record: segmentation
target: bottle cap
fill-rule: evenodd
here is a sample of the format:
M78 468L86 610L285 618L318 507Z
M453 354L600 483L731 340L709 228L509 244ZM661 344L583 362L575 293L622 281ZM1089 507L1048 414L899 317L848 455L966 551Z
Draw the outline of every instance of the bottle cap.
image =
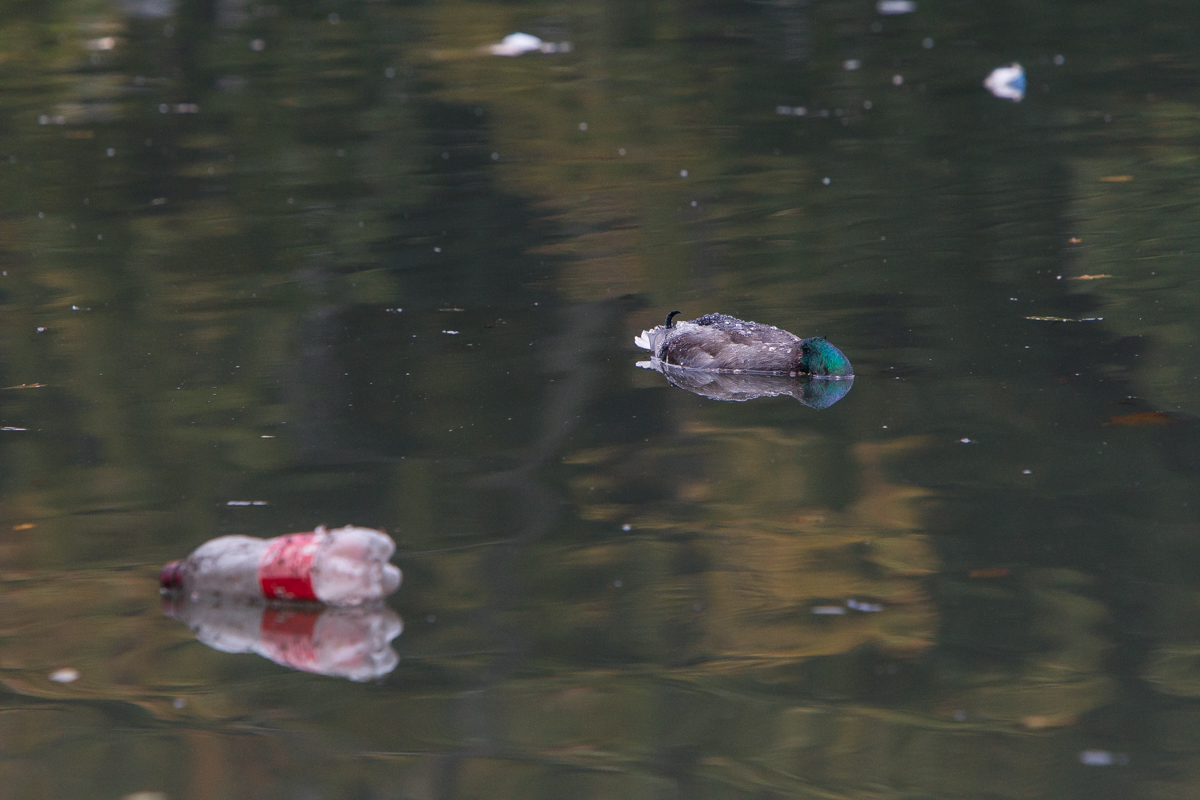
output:
M183 561L176 560L168 563L164 566L160 575L160 585L162 589L173 590L182 588L182 573Z

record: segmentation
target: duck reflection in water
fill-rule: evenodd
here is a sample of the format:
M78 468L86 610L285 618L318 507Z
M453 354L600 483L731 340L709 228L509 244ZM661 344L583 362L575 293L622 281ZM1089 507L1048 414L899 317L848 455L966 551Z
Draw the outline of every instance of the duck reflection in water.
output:
M709 314L690 321L672 322L678 311L672 311L663 324L643 332L634 340L636 345L653 353L651 360L638 362L638 366L659 371L675 386L718 400L744 401L761 397L788 395L811 407L822 409L833 405L848 392L853 382L853 369L845 354L822 337L801 338L781 329L720 314Z
M402 623L398 615L389 607L330 607L314 604L272 604L257 600L222 598L200 595L164 601L164 613L187 624L198 640L211 648L228 653L255 653L288 668L358 681L378 679L391 672L398 663L398 656L389 643L402 632Z

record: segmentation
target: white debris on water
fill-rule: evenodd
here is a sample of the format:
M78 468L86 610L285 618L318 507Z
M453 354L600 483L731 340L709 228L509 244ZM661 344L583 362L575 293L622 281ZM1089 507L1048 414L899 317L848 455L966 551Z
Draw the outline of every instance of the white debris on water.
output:
M1080 763L1089 766L1109 766L1118 765L1123 766L1129 763L1129 758L1127 754L1123 753L1115 753L1110 751L1097 749L1088 749L1080 752L1079 757Z
M488 46L487 51L493 55L513 57L533 52L539 52L549 54L571 52L572 46L570 42L546 42L535 36L520 32L507 35L500 43Z
M985 79L983 84L995 97L1019 102L1023 99L1026 89L1026 78L1024 68L1018 63L1014 61L1011 65L995 68Z
M815 615L844 615L847 613L847 609L842 606L836 605L820 605L811 608L811 613Z
M81 677L81 673L77 669L66 667L54 671L48 676L50 680L59 683L71 683L77 680Z
M917 8L917 3L912 0L879 0L876 4L876 10L879 15L901 15L915 12Z

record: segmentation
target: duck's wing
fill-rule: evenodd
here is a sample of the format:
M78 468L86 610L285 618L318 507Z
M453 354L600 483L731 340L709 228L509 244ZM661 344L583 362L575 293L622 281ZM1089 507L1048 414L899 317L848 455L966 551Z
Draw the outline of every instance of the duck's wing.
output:
M733 370L785 372L795 371L796 350L801 340L788 332L769 326L759 325L717 315L711 315L700 320L700 324L689 322L676 323L676 334L670 339L660 357L669 363L693 369L708 370Z

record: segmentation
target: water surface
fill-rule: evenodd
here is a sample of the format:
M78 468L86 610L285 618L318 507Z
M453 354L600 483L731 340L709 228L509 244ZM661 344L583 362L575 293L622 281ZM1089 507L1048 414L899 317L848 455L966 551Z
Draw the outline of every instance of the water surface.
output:
M1196 277L1198 12L1190 3L919 4L912 14L882 15L871 2L254 3L137 2L8 4L0 20L0 791L3 797L333 798L616 797L1184 797L1200 789L1200 546L1195 535L1200 494L1200 280ZM396 539L404 584L388 605L403 621L396 668L378 681L353 682L208 648L159 603L159 566L222 533L270 536L323 524L383 527ZM783 396L723 403L679 389L637 363L633 337L675 308L688 319L714 310L832 340L856 366L852 392L822 411ZM1019 104L991 96L981 84L993 68L1023 64L1028 92ZM495 57L487 49L520 30L554 51Z

